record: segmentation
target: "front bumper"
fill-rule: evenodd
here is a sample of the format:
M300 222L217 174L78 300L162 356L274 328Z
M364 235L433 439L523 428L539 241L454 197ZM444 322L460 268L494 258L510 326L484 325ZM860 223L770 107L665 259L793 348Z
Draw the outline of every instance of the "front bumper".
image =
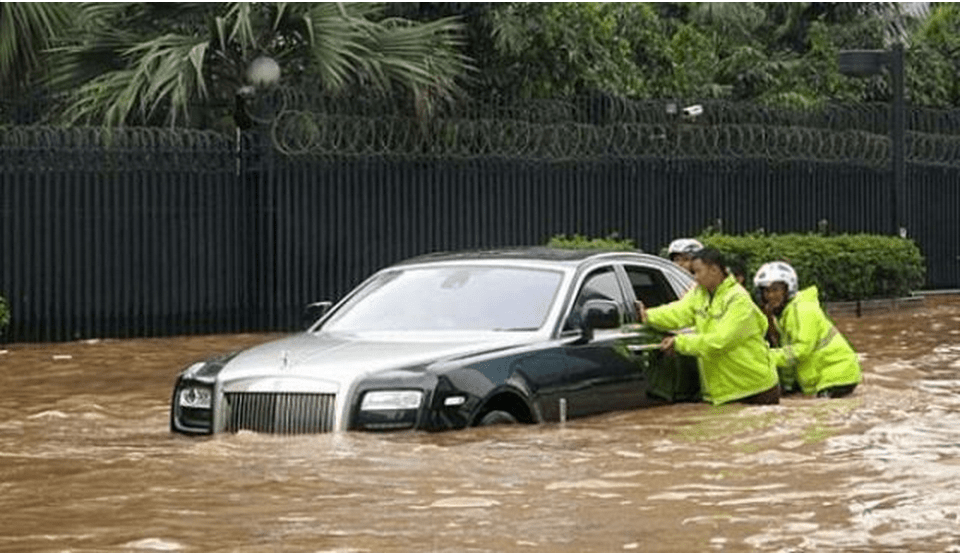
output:
M208 410L182 407L177 403L181 388L198 385L197 379L181 376L175 385L171 408L171 431L195 436L224 432L252 431L260 433L285 434L325 433L346 430L376 432L414 430L440 431L467 427L480 402L478 397L455 389L447 379L420 373L363 380L346 390L333 382L297 377L252 377L225 383L216 382L204 383L212 388L212 407ZM414 389L423 391L421 405L415 409L360 410L361 402L366 392L392 389Z

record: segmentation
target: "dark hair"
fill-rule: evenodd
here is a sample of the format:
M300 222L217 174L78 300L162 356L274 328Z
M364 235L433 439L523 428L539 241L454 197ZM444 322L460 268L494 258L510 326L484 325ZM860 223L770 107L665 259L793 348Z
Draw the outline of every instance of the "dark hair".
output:
M700 260L707 265L713 265L719 267L723 274L727 275L726 262L724 257L720 251L714 248L706 247L695 252L692 256L692 260Z
M736 276L741 276L747 278L746 273L746 265L745 260L740 256L734 255L730 257L729 256L728 265L729 272Z

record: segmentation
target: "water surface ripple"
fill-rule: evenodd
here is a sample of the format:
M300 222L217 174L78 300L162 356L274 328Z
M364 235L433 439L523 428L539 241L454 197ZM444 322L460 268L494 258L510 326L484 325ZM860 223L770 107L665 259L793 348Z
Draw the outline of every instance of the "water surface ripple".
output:
M246 433L201 439L173 436L168 431L168 400L175 372L192 360L266 340L263 334L7 346L0 361L6 391L0 402L0 547L0 551L576 551L959 551L959 297L928 299L925 309L837 318L838 325L861 354L866 380L853 397L831 401L789 396L778 406L721 406L685 404L570 421L564 425L498 427L439 434L408 433L389 435L339 434L285 438Z

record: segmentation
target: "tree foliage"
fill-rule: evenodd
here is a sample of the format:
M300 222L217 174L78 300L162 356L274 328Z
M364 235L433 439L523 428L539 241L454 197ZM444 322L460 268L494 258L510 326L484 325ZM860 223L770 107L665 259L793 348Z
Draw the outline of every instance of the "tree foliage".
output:
M58 3L36 3L0 2L0 81L2 88L12 95L18 93L26 88L43 65L43 51L68 30L71 24L71 6Z
M50 52L53 70L46 76L48 85L69 95L59 116L64 123L202 125L212 106L230 106L245 85L248 65L258 56L269 56L280 64L283 83L335 93L404 94L424 110L433 103L452 99L458 92L458 78L467 68L466 59L459 54L461 25L449 18L419 24L400 18L384 18L377 4L293 3L230 3L226 4L118 3L85 5L75 37Z
M435 106L467 95L476 99L520 99L602 94L642 99L719 99L756 102L772 106L802 108L832 102L888 102L892 99L891 80L885 73L865 78L842 76L837 63L841 49L887 49L898 40L906 49L906 94L911 104L936 107L959 106L959 5L939 2L909 13L903 3L675 3L361 3L28 3L0 2L0 100L12 101L24 90L55 90L65 95L55 120L68 124L212 126L217 119L236 112L237 92L245 86L247 66L258 56L269 56L279 62L283 84L307 91L406 98L424 116Z
M479 71L470 89L473 95L513 98L552 97L599 92L638 98L726 99L795 108L812 106L831 101L891 101L891 80L884 74L863 78L842 75L837 64L842 49L888 49L895 40L906 43L907 94L911 102L933 106L958 105L958 66L958 24L952 25L952 12L957 18L957 4L936 5L926 14L907 13L900 3L705 3L585 4L581 3L399 4L392 9L413 18L461 15L469 27L466 53L474 59Z
M495 9L492 14L493 36L496 51L500 54L499 73L511 96L536 97L564 96L600 91L629 96L646 96L657 92L637 63L635 46L648 46L663 40L664 34L650 31L659 25L658 18L648 6L639 4L553 3L517 3ZM659 52L663 50L660 45L652 48Z
M932 6L929 15L912 35L908 50L906 63L907 69L906 84L908 100L913 104L932 106L959 104L960 19L958 3L939 3Z

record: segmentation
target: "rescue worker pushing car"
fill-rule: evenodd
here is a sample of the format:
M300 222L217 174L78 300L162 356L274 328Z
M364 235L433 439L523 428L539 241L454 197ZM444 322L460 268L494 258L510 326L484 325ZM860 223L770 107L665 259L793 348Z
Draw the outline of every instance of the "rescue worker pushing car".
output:
M670 330L694 327L696 332L666 337L661 344L661 349L697 357L703 399L715 405L736 401L755 404L777 404L779 400L778 375L770 360L769 349L763 337L768 326L766 317L752 300L748 292L727 273L722 256L716 249L706 248L694 253L691 263L697 285L680 299L668 304L648 309L639 303L637 307L641 321L662 330Z
M800 389L804 394L836 398L850 394L861 380L861 371L856 353L820 307L817 288L813 285L799 292L797 273L788 263L777 261L762 265L754 277L754 285L760 292L763 308L770 320L770 339L775 342L771 351L773 361L777 368L781 385L785 392Z
M704 247L699 241L689 238L680 238L672 241L668 247L668 259L677 265L692 273L693 271L691 266L693 254Z

